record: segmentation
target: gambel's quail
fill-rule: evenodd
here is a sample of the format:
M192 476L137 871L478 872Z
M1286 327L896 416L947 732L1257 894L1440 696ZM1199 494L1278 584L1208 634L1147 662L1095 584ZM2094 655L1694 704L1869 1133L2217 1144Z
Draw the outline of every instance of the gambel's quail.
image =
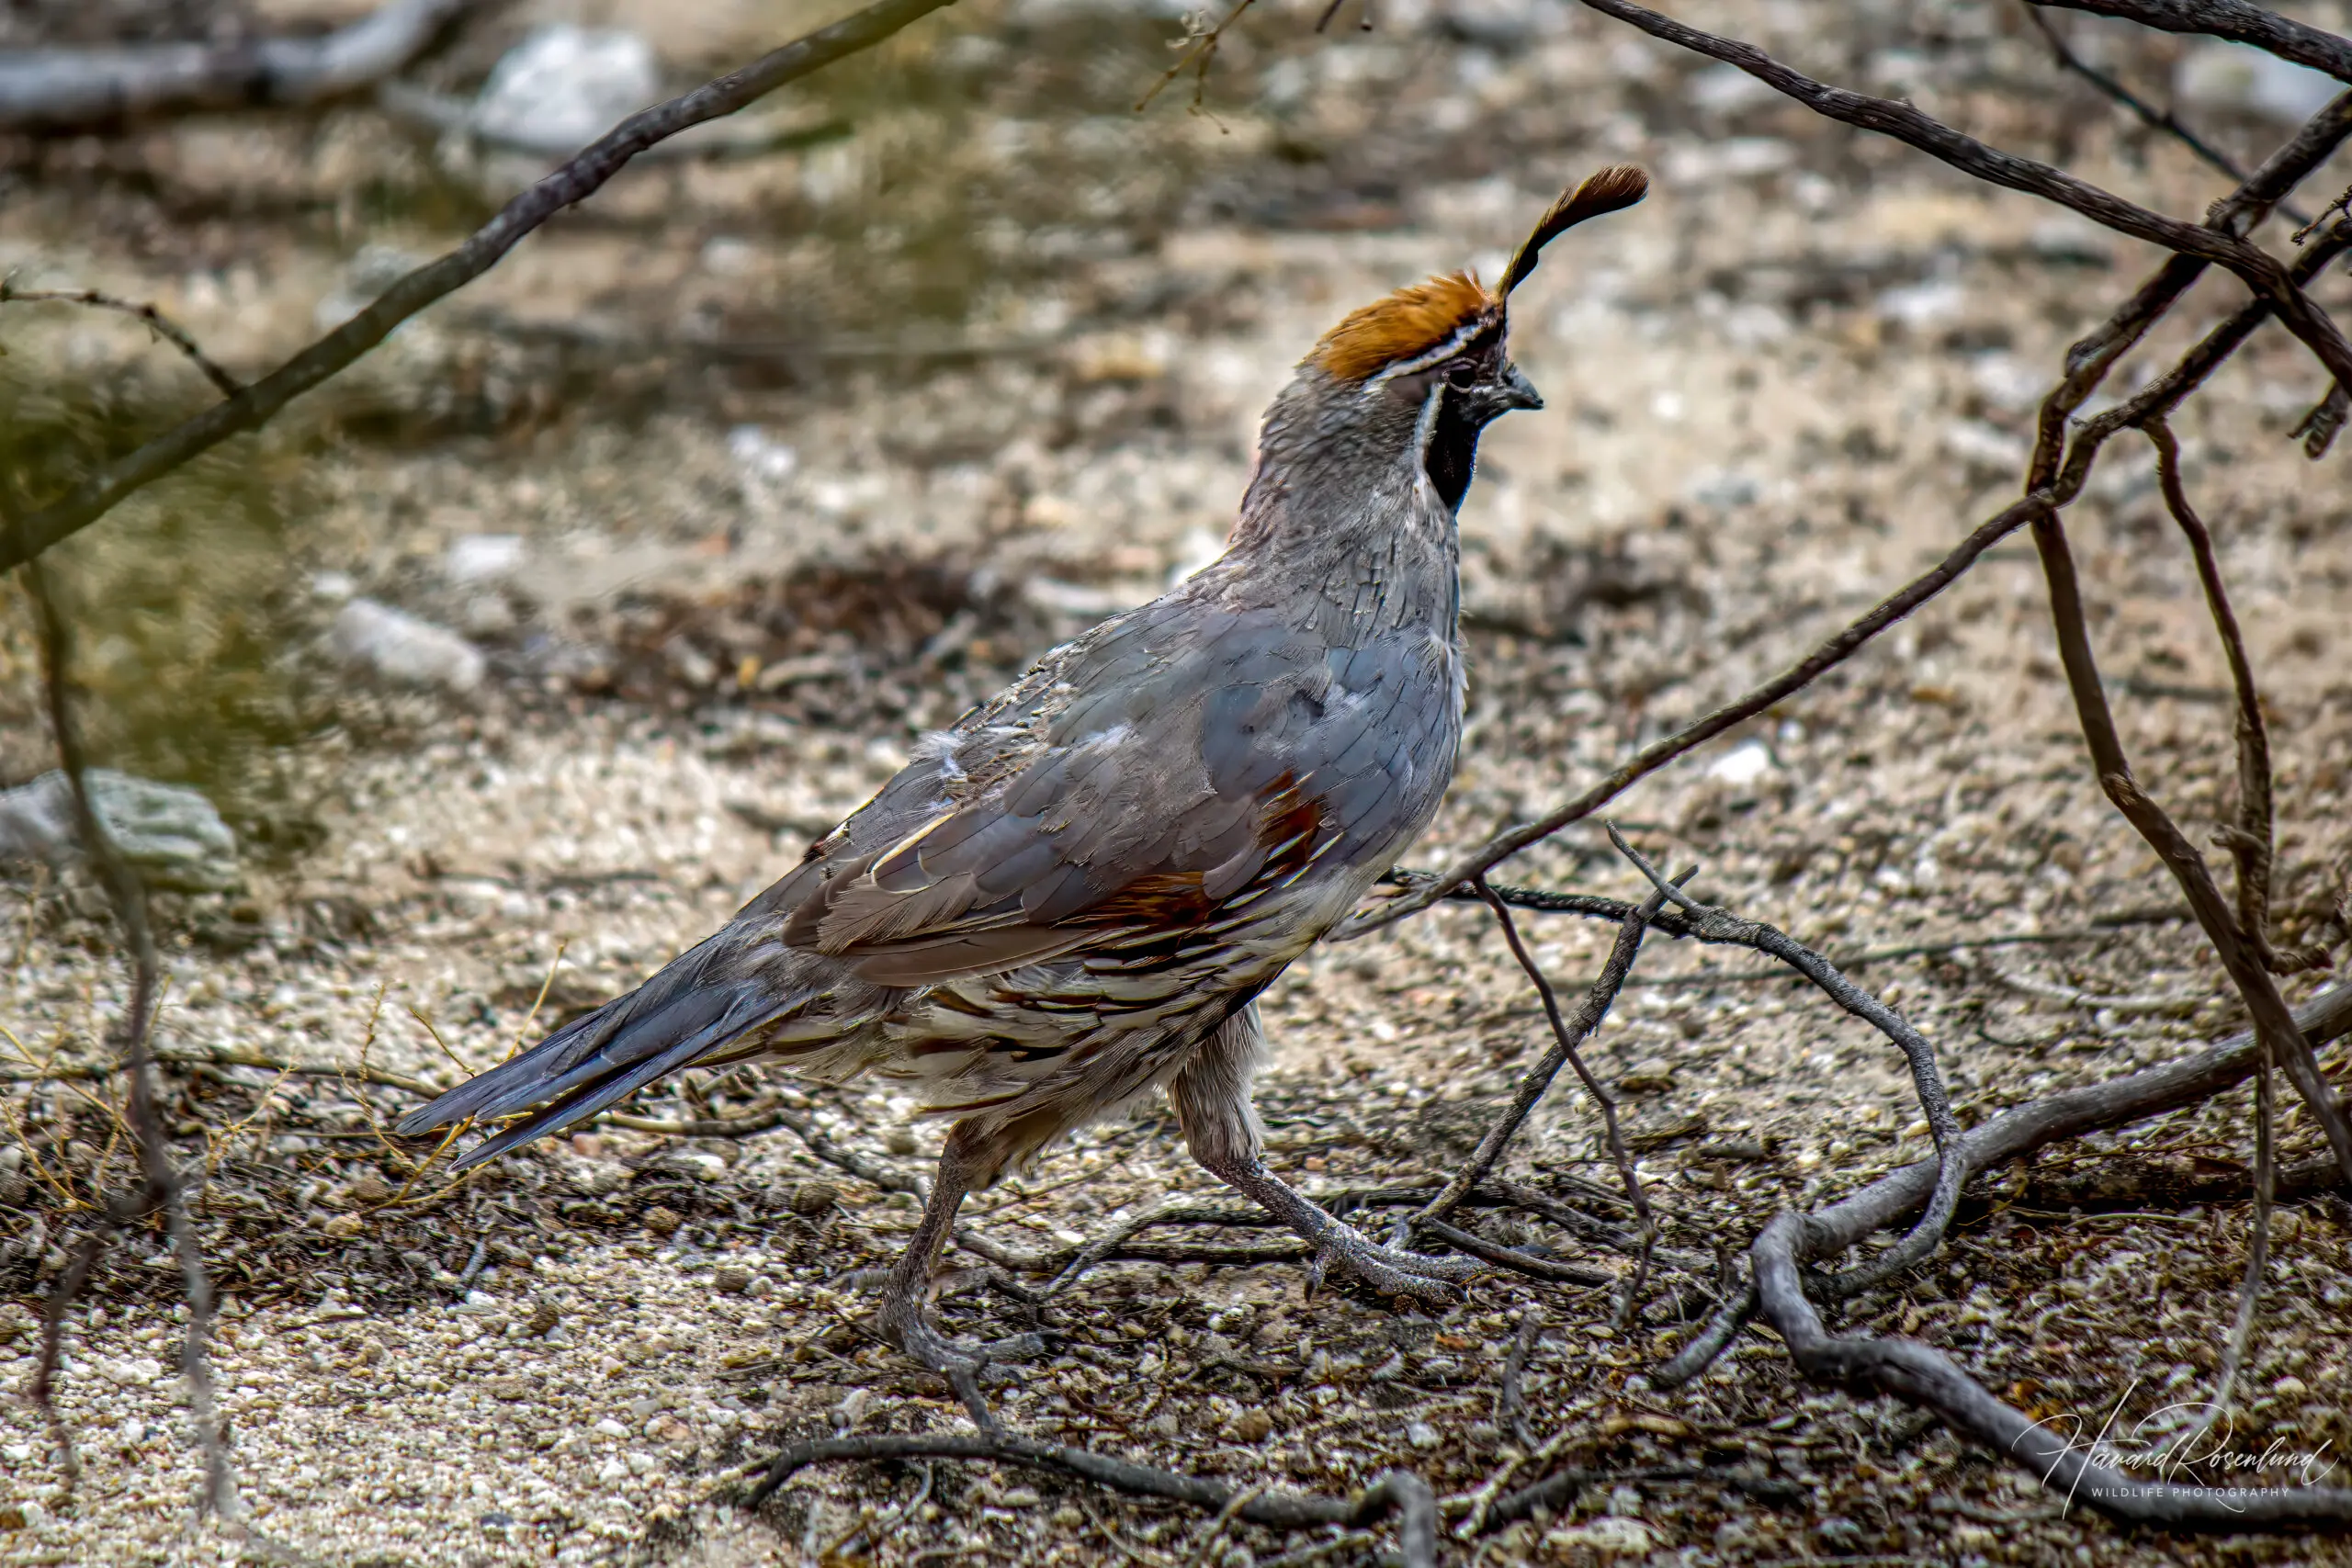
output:
M1490 290L1467 273L1431 278L1352 312L1319 342L1264 417L1259 457L1227 553L1159 600L1110 619L1046 656L1013 686L914 747L914 761L728 924L639 986L403 1120L402 1134L532 1111L465 1156L469 1167L585 1118L678 1070L765 1057L827 1082L869 1074L912 1081L934 1111L954 1116L921 1224L888 1279L876 1326L978 1404L976 1369L1017 1348L951 1342L927 1318L931 1272L962 1200L1064 1134L1164 1089L1194 1157L1308 1240L1320 1266L1346 1269L1380 1292L1442 1301L1474 1264L1385 1247L1335 1218L1266 1169L1250 1089L1264 1047L1253 998L1354 907L1433 817L1455 767L1464 692L1456 522L1484 425L1542 400L1506 353L1507 303L1547 242L1577 222L1639 201L1646 177L1620 166L1597 173L1555 203Z

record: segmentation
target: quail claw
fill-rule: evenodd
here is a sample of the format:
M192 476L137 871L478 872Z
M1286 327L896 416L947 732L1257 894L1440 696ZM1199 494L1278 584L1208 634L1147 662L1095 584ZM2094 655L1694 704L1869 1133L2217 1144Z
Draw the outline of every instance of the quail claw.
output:
M1447 1305L1462 1300L1464 1293L1460 1283L1481 1267L1474 1258L1428 1256L1377 1243L1344 1223L1336 1223L1318 1238L1307 1291L1311 1296L1335 1263L1383 1295L1402 1295L1430 1305Z
M981 1390L982 1377L993 1369L1001 1380L1012 1377L1008 1364L1035 1359L1046 1349L1046 1336L1032 1331L985 1343L959 1340L939 1333L919 1303L894 1299L885 1301L874 1323L878 1336L925 1367L945 1378L979 1427L991 1433L1001 1429Z

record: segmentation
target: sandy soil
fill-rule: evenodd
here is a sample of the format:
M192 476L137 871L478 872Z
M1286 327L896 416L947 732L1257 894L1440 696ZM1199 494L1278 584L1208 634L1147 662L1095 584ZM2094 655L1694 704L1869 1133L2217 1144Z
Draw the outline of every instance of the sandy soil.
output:
M1321 1539L1213 1524L1195 1511L944 1464L820 1469L756 1516L720 1495L746 1462L827 1433L953 1427L963 1419L938 1382L873 1343L857 1270L888 1259L913 1201L830 1165L782 1128L740 1140L597 1129L448 1186L383 1135L412 1098L376 1074L443 1085L657 967L795 859L891 772L912 739L1105 611L1154 593L1215 549L1248 468L1256 412L1346 308L1433 268L1489 269L1562 180L1620 157L1657 176L1647 205L1566 242L1530 288L1517 352L1551 401L1497 430L1462 521L1476 674L1468 756L1417 864L1434 864L1786 663L1936 556L2013 491L2034 403L2065 347L2149 268L2144 250L1974 186L1564 7L1383 7L1379 28L1318 41L1276 8L1213 75L1202 115L1125 114L1163 60L1106 50L1094 114L1040 109L1020 51L1083 39L1091 13L1000 6L876 67L981 85L934 114L997 155L1050 143L1071 166L1142 174L999 203L1028 237L996 271L915 244L859 281L910 117L843 92L845 141L752 164L629 175L306 408L270 443L177 493L249 512L261 539L223 592L267 630L272 654L223 697L219 620L165 602L126 649L86 637L94 719L123 764L202 752L176 776L204 779L247 834L246 885L165 902L164 1050L216 1063L174 1076L182 1156L208 1173L201 1215L225 1297L214 1358L254 1530L313 1561L383 1564L864 1562L1263 1562ZM1306 1298L1298 1263L1108 1262L1046 1309L1058 1353L998 1393L1007 1420L1237 1484L1335 1492L1402 1464L1468 1516L1472 1494L1544 1446L1593 1480L1559 1508L1447 1561L2137 1562L2345 1561L2308 1539L2212 1542L2121 1532L1905 1410L1803 1386L1767 1334L1687 1390L1646 1375L1688 1333L1710 1269L1658 1279L1648 1310L1612 1328L1607 1291L1488 1279L1431 1317L1341 1289ZM2243 1025L2217 966L2084 765L2030 551L2012 547L1831 679L1627 795L1615 818L1702 893L1822 945L1938 1043L1964 1119L2194 1049ZM356 107L294 122L243 118L11 150L0 262L156 299L222 358L255 368L300 344L370 264L363 245L430 254L481 196ZM1899 1057L1822 998L1752 965L1657 939L1589 1056L1622 1095L1669 1245L1700 1259L1928 1150ZM1913 1334L1960 1357L2007 1397L2052 1419L2137 1419L2208 1390L2244 1264L2247 1205L2035 1209L2007 1173L1931 1264L1849 1315L1856 1329ZM1262 1100L1279 1163L1314 1190L1406 1185L1450 1169L1548 1036L1483 914L1452 908L1302 962L1268 998L1278 1059ZM2189 480L2221 542L2279 749L2281 934L2339 941L2352 852L2352 537L2335 463L2312 466L2283 438L2323 380L2284 338L2266 337L2180 419ZM70 1485L41 1413L0 1404L0 1563L232 1561L228 1534L189 1533L198 1459L171 1367L177 1281L151 1234L111 1252L69 1325L58 1412L82 1465ZM2118 125L1983 6L1690 7L1824 73L1942 114L2177 213L2222 188L2176 146ZM2120 446L2073 514L2124 736L2143 775L2201 842L2230 808L2226 676L2143 450ZM2232 1452L2271 1452L2264 1481L2352 1444L2352 1217L2340 1200L2285 1204ZM104 1093L53 1082L0 1089L0 1386L31 1371L48 1286L91 1222L90 1193L125 1174ZM1091 1131L967 1211L973 1232L1016 1253L1049 1254L1172 1193L1216 1197L1162 1116ZM28 1057L97 1060L125 990L91 889L17 876L0 1021ZM55 394L61 429L193 406L194 382L127 328L79 314L10 317L9 397ZM647 1099L673 1119L778 1104L876 1168L919 1172L936 1127L886 1093L806 1091L752 1076ZM390 690L315 650L352 592L458 627L490 656L463 696ZM2233 1171L2249 1145L2238 1100L2052 1153ZM1597 1116L1557 1092L1509 1170L1610 1217ZM1637 887L1596 829L1562 835L1509 868L1511 880L1625 896ZM42 767L20 614L3 670L9 779ZM1581 987L1609 931L1525 916L1554 976ZM767 12L716 10L671 62L683 73L770 32ZM1012 1332L1029 1312L973 1273L943 1308L967 1332ZM1527 1365L1524 1428L1498 1418L1500 1371L1521 1324L1546 1325ZM2146 355L2152 367L2236 301L2210 281ZM1616 1273L1624 1260L1517 1216L1478 1222ZM92 600L138 578L94 535L72 570ZM436 67L452 84L532 17L489 23ZM176 731L157 711L277 715L276 729ZM2171 44L2107 39L2118 66L2161 82ZM102 526L169 543L171 495ZM2215 134L2257 154L2275 128L2222 117ZM478 536L519 536L519 554L480 572ZM2284 1118L2289 1157L2317 1147L2299 1111ZM2007 947L1868 956L1984 936Z

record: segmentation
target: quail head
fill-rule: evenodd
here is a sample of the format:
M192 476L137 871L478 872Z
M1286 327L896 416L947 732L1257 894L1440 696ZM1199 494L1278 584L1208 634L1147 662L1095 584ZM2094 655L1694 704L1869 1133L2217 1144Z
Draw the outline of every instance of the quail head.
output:
M1160 599L1110 619L1044 658L1012 686L918 744L907 767L720 930L626 994L407 1117L402 1133L520 1116L463 1157L471 1166L588 1116L678 1070L762 1057L825 1081L871 1075L909 1081L935 1112L953 1116L924 1215L887 1281L876 1325L896 1345L950 1379L984 1420L974 1372L1035 1345L967 1346L934 1330L926 1313L932 1270L961 1201L1067 1132L1162 1089L1196 1159L1306 1238L1318 1258L1387 1293L1443 1300L1474 1264L1383 1246L1331 1216L1266 1168L1250 1091L1264 1047L1253 998L1354 907L1433 816L1454 771L1465 673L1459 637L1456 520L1486 424L1542 400L1507 354L1507 303L1547 242L1581 220L1639 201L1646 178L1624 167L1602 170L1555 202L1492 288L1460 272L1403 288L1349 315L1317 344L1264 417L1259 459L1226 554Z

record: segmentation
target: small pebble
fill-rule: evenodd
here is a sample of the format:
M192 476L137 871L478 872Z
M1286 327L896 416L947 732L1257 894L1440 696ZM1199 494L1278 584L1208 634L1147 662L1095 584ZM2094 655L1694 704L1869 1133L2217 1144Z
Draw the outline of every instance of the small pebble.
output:
M789 1204L795 1213L804 1216L813 1216L828 1210L839 1201L839 1190L830 1183L819 1181L798 1183L791 1191Z
M712 1279L713 1289L720 1294L744 1294L751 1282L752 1277L748 1269L737 1266L724 1266L715 1270Z
M683 1217L665 1206L657 1205L645 1213L642 1217L643 1227L650 1235L665 1238L676 1232L683 1223Z
M1250 1408L1243 1412L1234 1419L1230 1428L1234 1437L1241 1442L1254 1444L1263 1441L1272 1432L1273 1424L1271 1416L1263 1408Z
M364 1174L352 1182L349 1190L351 1198L354 1201L366 1204L379 1204L391 1195L391 1190L384 1180L373 1174Z

